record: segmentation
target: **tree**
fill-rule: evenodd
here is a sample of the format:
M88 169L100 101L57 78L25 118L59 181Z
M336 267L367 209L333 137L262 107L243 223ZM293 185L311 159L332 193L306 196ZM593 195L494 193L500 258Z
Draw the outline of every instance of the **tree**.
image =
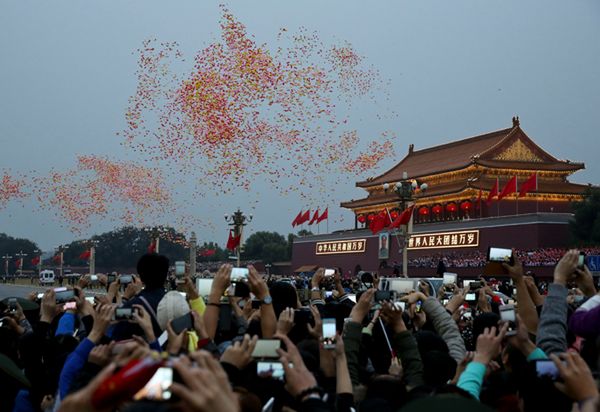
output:
M244 245L244 259L256 260L260 260L266 263L270 263L289 259L288 248L288 243L284 236L275 232L259 231L248 237Z
M8 255L13 257L9 263L9 273L15 273L18 268L15 266L16 260L19 258L15 255L21 252L28 255L23 258L23 269L28 270L35 269L31 263L31 260L36 256L35 252L38 248L37 244L31 240L19 238L15 238L3 233L0 233L0 256ZM1 261L0 272L4 274L4 266L5 262L3 258Z
M584 194L584 200L573 204L574 219L570 223L571 232L574 242L579 245L596 245L600 244L600 189L589 187Z
M197 247L198 256L197 257L197 261L202 262L218 261L222 261L227 260L228 256L228 252L223 249L215 242L205 242ZM203 252L210 251L214 249L214 254L210 255L203 256Z

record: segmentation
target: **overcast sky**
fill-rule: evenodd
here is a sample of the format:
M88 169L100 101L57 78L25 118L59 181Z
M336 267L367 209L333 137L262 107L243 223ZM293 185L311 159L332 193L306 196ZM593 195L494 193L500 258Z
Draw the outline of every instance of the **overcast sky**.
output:
M281 26L293 30L301 26L317 31L323 39L347 40L391 82L390 106L399 116L385 124L356 124L363 131L389 129L398 134L398 158L386 160L371 176L390 167L406 153L408 144L414 142L417 149L510 126L512 115L519 115L523 129L541 146L559 158L585 162L587 168L571 177L574 182L599 184L600 76L600 2L596 0L534 0L525 2L514 0L401 0L369 2L356 0L248 1L229 1L227 5L259 43L273 42ZM146 38L178 42L188 57L219 36L219 2L203 1L104 0L100 1L29 1L3 0L0 6L0 168L24 172L73 167L76 154L104 154L120 159L137 160L124 152L116 133L124 128L124 110L136 84L136 56L132 53ZM76 238L48 213L35 212L29 204L12 203L0 213L0 232L36 240L45 250ZM261 200L254 207L251 230L292 231L289 222L302 206L294 196L280 197L265 185L257 184ZM226 233L222 225L223 206L209 198L206 203L193 205L192 211L216 224L214 230L198 228L201 240L225 241ZM331 230L352 226L351 213L330 204ZM350 183L339 200L358 198L364 194ZM247 207L244 192L227 201L228 208ZM111 224L103 222L85 234L89 235L111 229Z

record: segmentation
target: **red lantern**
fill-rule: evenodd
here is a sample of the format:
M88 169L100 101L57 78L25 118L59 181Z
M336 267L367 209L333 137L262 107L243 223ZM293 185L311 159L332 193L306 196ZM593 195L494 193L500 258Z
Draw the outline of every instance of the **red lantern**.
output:
M399 215L398 211L394 210L390 212L390 214L391 220L395 220Z
M418 213L420 214L418 215L424 216L429 214L429 208L425 206L421 207L420 206Z
M366 220L366 216L363 214L359 214L357 218L358 222L362 224L363 222L364 224Z
M440 214L442 212L442 208L440 204L433 206L432 208L432 212L436 214Z
M453 213L451 212L456 212L457 208L456 204L454 203L450 203L446 205L446 209L447 211Z
M383 210L379 212L379 217L381 218L385 218L387 214L387 211L385 210Z
M469 201L463 201L460 206L461 210L466 211L468 211L472 209L472 203Z
M367 220L370 222L372 222L375 218L375 214L371 213L367 216Z

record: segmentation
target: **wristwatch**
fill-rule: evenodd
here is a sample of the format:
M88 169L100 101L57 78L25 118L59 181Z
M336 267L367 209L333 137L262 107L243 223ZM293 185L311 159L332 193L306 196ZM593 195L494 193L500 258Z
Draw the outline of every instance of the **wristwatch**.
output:
M267 305L272 304L273 299L272 298L271 296L267 295L262 299L261 304L265 304Z

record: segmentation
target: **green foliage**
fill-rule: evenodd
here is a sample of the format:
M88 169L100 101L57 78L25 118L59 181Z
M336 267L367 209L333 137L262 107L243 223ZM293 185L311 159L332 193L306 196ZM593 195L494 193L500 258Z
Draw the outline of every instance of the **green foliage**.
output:
M17 269L14 264L17 258L15 254L22 252L28 255L23 258L23 270L30 270L34 268L31 262L35 255L34 251L38 249L38 247L36 243L27 239L14 238L3 233L0 233L0 256L8 255L12 257L9 262L9 273L15 273ZM1 273L4 274L4 258L1 261Z
M579 245L600 245L600 188L588 188L585 193L584 201L573 204L574 219L570 223L571 234L575 243Z
M215 242L205 242L201 245L198 245L197 248L198 255L197 260L198 262L221 261L227 260L228 252L222 248ZM207 250L215 250L215 254L211 256L201 256L202 252Z
M253 234L246 239L244 246L244 251L243 255L244 259L256 260L260 260L266 263L289 260L290 256L291 256L288 242L284 236L275 232L260 231Z

